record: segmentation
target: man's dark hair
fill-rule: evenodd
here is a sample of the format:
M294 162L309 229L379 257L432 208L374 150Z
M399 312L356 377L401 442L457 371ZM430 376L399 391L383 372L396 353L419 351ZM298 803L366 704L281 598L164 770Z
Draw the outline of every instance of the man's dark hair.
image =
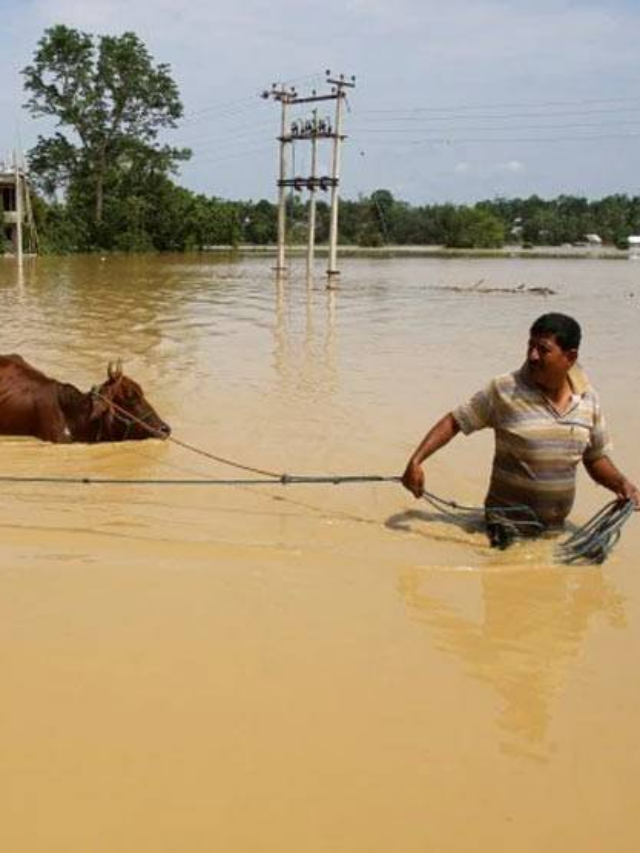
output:
M565 351L579 348L581 337L581 329L579 323L570 316L559 313L548 313L541 316L535 321L531 327L530 332L531 336L542 337L553 336L557 344Z

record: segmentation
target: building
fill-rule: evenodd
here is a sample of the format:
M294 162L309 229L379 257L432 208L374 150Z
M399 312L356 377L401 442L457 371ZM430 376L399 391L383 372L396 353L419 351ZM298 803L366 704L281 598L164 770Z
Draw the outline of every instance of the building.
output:
M628 250L629 258L636 260L640 259L640 235L630 235L628 238Z
M17 165L11 165L0 160L0 255L5 251L13 253L16 257L21 258L25 247L25 235L29 237L27 247L31 251L35 251L35 234L32 217L25 170Z

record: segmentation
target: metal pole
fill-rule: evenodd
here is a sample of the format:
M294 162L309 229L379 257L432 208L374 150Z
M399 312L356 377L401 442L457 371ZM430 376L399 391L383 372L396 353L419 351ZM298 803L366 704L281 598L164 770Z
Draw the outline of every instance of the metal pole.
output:
M283 183L286 178L287 168L287 141L285 140L287 128L286 126L288 99L288 95L282 94L281 99L280 167L280 177L278 199L278 240L276 273L281 274L286 271L285 247L286 241L286 188Z
M308 234L307 272L308 278L312 277L314 262L315 233L316 219L316 185L315 183L317 175L317 133L318 129L317 118L317 109L314 109L313 114L311 165L311 175L309 205Z
M21 266L23 262L23 230L22 228L23 206L21 180L20 170L16 153L14 152L15 177L16 221L16 255L18 263Z
M339 193L338 189L340 166L340 151L342 124L342 106L345 95L341 87L338 87L336 101L335 124L335 131L332 164L331 214L330 223L330 230L329 263L327 271L328 277L338 276L337 261L338 215L338 205Z

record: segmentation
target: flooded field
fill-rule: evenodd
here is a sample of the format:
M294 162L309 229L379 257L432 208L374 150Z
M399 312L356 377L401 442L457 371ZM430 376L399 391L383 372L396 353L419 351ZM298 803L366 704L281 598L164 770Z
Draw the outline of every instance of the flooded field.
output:
M500 553L393 484L241 486L30 484L1 480L0 625L3 684L0 717L0 849L9 853L167 853L216 850L237 853L365 853L635 851L639 848L640 751L637 726L640 710L640 517L632 518L610 560L602 567L570 568L554 565L550 541L534 542ZM321 274L309 285L298 261L286 282L275 284L269 258L168 257L39 259L18 276L12 261L0 259L3 353L17 352L45 372L85 390L105 379L108 360L120 358L180 441L256 468L299 474L400 474L408 456L431 423L491 377L521 364L530 321L550 309L572 313L583 325L582 362L600 391L620 467L639 482L640 263L601 260L435 259L344 260L339 290L327 291ZM3 437L0 441L0 477L202 478L248 476L171 442L54 446L30 439ZM462 503L482 503L493 441L483 434L457 440L426 465L428 488ZM581 473L573 521L583 522L609 498Z

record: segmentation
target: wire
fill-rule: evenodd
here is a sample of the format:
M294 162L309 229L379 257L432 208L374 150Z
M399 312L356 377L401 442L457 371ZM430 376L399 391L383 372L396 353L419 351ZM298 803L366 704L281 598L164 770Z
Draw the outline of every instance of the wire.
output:
M377 127L355 127L353 132L398 134L419 131L423 129L431 133L466 132L516 132L531 130L544 130L551 131L572 129L593 128L631 127L638 128L640 121L640 117L634 121L620 122L571 123L554 125L549 124L517 125L500 125L492 127L467 127L445 128L428 125L416 128L388 127L381 128Z
M493 143L512 143L527 144L565 142L582 142L618 139L640 139L640 133L633 134L616 134L582 135L551 137L504 137L496 138L482 137L478 138L470 137L457 138L452 136L448 137L426 138L410 140L403 140L401 144L410 145L421 145L436 144L451 145L472 143L476 144ZM394 141L367 139L368 144L396 145ZM353 136L355 142L361 138Z
M215 155L202 157L196 154L191 161L180 166L181 172L188 166L196 163L207 163L212 165L239 157L243 157L250 154L265 153L273 150L273 146L269 145L247 150L242 150L220 156Z
M196 123L201 120L199 116L206 115L216 111L218 116L231 116L250 110L253 106L257 106L261 103L258 99L260 93L264 87L259 87L254 94L227 101L218 102L202 108L188 112L182 123ZM300 85L309 84L313 81L324 81L324 74L317 72L316 73L295 77L280 81L281 85L290 86L296 84Z
M634 97L574 100L564 101L552 101L511 102L456 105L452 107L420 106L401 109L397 107L368 109L360 112L365 113L386 114L404 112L450 113L460 111L469 111L503 109L525 109L529 108L539 109L557 106L562 107L601 104L640 104L640 97Z

